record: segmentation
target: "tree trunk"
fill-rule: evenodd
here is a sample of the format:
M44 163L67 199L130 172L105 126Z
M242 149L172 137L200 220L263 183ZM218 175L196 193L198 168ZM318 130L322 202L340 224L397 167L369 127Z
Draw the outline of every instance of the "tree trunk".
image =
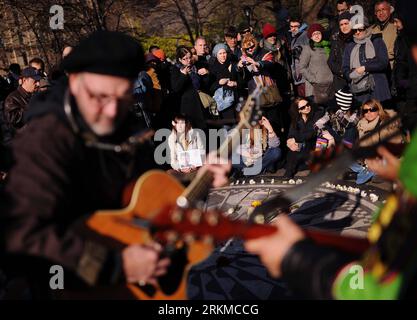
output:
M300 3L301 15L303 19L306 23L310 24L314 23L317 19L318 14L323 6L327 1L328 0L300 0L299 5Z
M28 61L24 43L23 36L20 26L19 21L17 9L14 7L12 7L12 12L15 26L17 31L17 35L19 43L19 47L20 55L21 55L23 59L24 65L28 65Z
M202 28L199 16L199 11L198 6L196 2L196 0L191 0L190 3L192 8L194 24L196 25L194 26L195 32L195 36L196 38L202 35Z
M181 6L178 0L172 0L174 3L178 11L179 17L180 15L181 20L185 27L190 38L191 43L194 44L195 40L191 27L185 15L185 13L181 7Z
M278 16L278 12L282 7L281 0L272 0L272 8L275 19L275 25L277 26L279 25Z

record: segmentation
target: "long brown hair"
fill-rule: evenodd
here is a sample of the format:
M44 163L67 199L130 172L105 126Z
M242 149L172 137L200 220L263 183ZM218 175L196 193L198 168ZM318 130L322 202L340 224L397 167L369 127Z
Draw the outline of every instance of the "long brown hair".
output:
M191 59L193 54L192 54L191 49L185 46L179 46L176 50L176 58L178 63L182 63L181 62L180 60L185 57L188 53L191 55Z
M192 126L190 121L186 115L184 114L178 114L174 116L173 121L175 122L180 121L184 121L185 123L185 138L187 139L188 132L192 129ZM172 130L177 134L177 132L175 126L172 126Z
M303 100L307 101L310 106L311 107L310 112L307 116L307 123L313 115L315 110L313 105L312 105L308 99L302 97L298 97L293 100L293 101L290 107L289 114L290 112L291 122L291 127L296 129L297 125L297 124L301 117L301 115L298 109L298 103Z

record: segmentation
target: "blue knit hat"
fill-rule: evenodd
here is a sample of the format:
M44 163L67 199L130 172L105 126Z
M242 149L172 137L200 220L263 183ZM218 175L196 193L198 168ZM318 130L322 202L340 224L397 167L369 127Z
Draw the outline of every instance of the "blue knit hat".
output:
M227 52L229 49L227 45L223 43L219 43L217 44L216 44L212 51L212 55L213 57L217 57L218 52L222 49L223 49Z

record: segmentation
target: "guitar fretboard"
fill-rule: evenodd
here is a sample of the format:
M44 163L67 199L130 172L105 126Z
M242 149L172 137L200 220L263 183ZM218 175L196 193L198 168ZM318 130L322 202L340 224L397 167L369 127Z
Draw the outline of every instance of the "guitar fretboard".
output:
M186 188L181 196L186 198L189 203L193 204L205 197L209 190L213 181L213 175L210 171L206 170L201 174L202 175L195 178L187 188ZM241 137L240 132L245 128L249 128L250 126L247 121L243 120L227 135L225 140L216 152L217 158L221 161L227 161L230 157L232 153L235 149L240 143Z

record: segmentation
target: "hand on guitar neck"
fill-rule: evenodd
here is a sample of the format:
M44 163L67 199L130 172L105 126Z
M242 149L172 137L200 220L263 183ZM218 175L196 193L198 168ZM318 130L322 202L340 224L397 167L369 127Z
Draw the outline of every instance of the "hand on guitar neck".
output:
M385 147L382 146L377 149L377 152L380 157L373 159L366 159L366 163L369 169L377 175L389 181L394 182L398 180L398 174L400 167L401 161Z
M292 222L290 218L283 214L277 217L275 223L279 230L271 235L256 239L250 240L245 243L245 250L254 254L259 255L260 259L269 272L274 277L281 277L281 264L286 254L295 243L306 238L306 236L302 229L293 222Z

